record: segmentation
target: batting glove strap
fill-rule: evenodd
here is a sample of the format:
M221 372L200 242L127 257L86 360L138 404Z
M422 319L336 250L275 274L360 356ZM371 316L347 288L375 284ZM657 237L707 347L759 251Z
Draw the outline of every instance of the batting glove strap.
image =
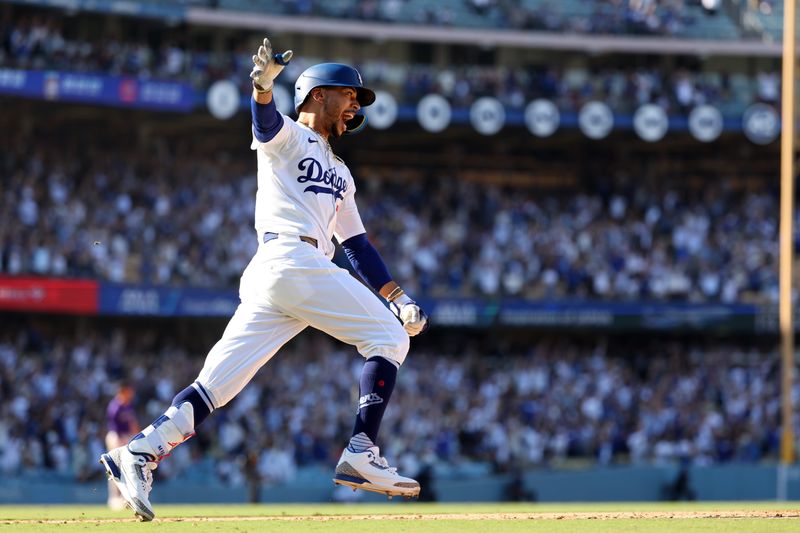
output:
M410 304L415 305L417 304L401 291L401 295L394 297L390 297L389 306L390 309L395 315L398 318L403 322L401 311L404 306Z
M427 330L429 322L428 317L422 309L412 300L404 294L389 303L389 308L401 322L409 336L415 336Z

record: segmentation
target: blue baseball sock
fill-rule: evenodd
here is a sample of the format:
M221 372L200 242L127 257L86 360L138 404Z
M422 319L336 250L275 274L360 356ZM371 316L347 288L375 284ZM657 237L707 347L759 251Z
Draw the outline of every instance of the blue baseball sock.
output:
M182 403L187 401L191 403L193 407L193 411L194 419L193 421L195 429L210 414L213 409L213 405L208 394L203 387L196 382L191 385L180 392L175 396L172 402L172 406L179 407Z
M352 451L357 452L363 451L375 443L383 416L395 385L398 368L395 363L383 357L376 356L367 360L363 368L360 380L359 407L349 447Z

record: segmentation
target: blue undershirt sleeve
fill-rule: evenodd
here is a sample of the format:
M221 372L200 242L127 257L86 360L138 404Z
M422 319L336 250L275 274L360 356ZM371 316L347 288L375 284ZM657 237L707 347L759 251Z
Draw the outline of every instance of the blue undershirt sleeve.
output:
M251 108L253 127L253 133L258 141L264 143L269 141L277 135L283 124L283 118L276 108L274 98L267 104L259 104L251 95Z
M387 283L392 279L384 262L378 252L369 241L365 233L354 236L341 243L343 249L356 272L377 292Z

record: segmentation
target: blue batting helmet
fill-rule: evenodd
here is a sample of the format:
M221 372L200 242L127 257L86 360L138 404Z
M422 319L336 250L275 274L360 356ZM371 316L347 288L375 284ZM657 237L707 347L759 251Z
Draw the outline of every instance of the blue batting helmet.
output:
M296 112L298 112L312 90L317 87L331 86L344 87L353 87L357 93L357 100L362 108L371 105L375 100L375 94L371 89L364 87L360 74L355 68L344 64L332 63L323 63L309 67L299 76L295 84L294 103ZM362 129L366 123L366 115L359 114L347 122L347 128L345 133L354 133Z

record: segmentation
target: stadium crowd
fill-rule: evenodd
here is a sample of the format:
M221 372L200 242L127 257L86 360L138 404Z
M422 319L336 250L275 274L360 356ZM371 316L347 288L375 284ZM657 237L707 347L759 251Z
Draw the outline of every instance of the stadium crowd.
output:
M591 186L563 194L469 182L444 173L414 181L398 181L370 175L360 176L355 168L360 212L371 238L400 284L412 294L435 296L514 296L540 299L569 297L614 300L685 300L695 302L777 301L777 195L766 190L745 193L727 189L724 183L709 184L702 194L676 185L637 183L592 190ZM90 278L119 282L225 287L234 287L257 245L253 222L256 183L253 160L233 157L197 140L169 143L154 136L150 147L120 149L81 141L79 137L30 142L22 135L0 142L0 274Z
M469 106L480 96L494 96L511 109L522 109L534 98L550 98L563 111L575 111L591 99L605 101L617 112L630 113L644 103L656 103L671 112L685 114L696 105L713 104L725 112L735 113L754 101L775 103L779 100L780 80L775 70L763 70L754 76L744 73L707 71L700 69L650 66L644 67L563 68L554 64L523 67L464 65L441 66L393 63L366 59L357 64L372 88L389 91L402 103L415 103L424 95L434 92L444 95L457 107ZM165 40L158 46L136 40L126 40L115 33L66 38L63 20L56 17L37 16L6 21L0 28L0 67L90 72L188 82L204 91L215 80L230 79L239 85L244 94L250 91L248 72L251 64L252 44L243 38L230 50L216 52L185 45L181 39ZM301 56L293 61L278 82L290 90L292 81L308 66L324 59Z
M523 344L484 343L478 333L417 344L402 370L383 426L381 444L386 455L409 475L432 463L441 475L464 464L486 465L488 471L504 472L521 467L550 467L576 461L586 464L668 464L680 461L698 465L775 459L779 441L779 401L778 356L772 351L717 341L614 340L573 341L565 337L542 338ZM5 477L43 470L84 481L101 475L95 459L103 448L106 406L122 382L137 390L136 411L144 424L160 415L175 393L196 377L204 353L193 353L173 334L117 328L82 326L69 333L45 333L33 326L16 326L0 331L0 391L6 400L0 406L0 474ZM213 475L230 484L244 484L249 474L244 464L256 465L260 477L271 484L291 480L303 465L333 466L350 432L357 392L353 386L363 361L352 349L319 334L304 334L281 351L231 404L219 410L203 424L196 438L159 466L158 476Z
M677 300L695 302L777 301L777 198L767 192L744 194L709 186L701 196L675 187L654 187L639 183L602 192L579 192L556 196L454 180L436 180L413 184L381 183L361 193L361 214L374 239L378 241L403 286L415 293L436 295L520 296L535 299L572 297L623 300Z

